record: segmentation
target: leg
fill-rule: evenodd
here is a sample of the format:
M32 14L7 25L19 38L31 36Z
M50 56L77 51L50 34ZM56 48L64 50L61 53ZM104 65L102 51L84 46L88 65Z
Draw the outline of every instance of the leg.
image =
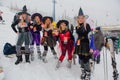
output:
M63 60L66 54L66 47L65 46L61 46L61 51L62 53L57 63L56 68L59 68L61 63L62 63Z
M30 63L29 57L30 53L30 48L29 47L30 43L30 39L29 34L30 36L29 32L24 33L25 35L24 34L25 42L25 56L26 62Z
M31 57L31 61L34 61L34 48L35 38L34 33L31 32L30 34L31 34L30 40L31 39L30 51Z
M46 58L48 50L48 46L44 46L44 51L42 57L42 59L44 63L48 63L47 62Z
M0 21L4 20L3 19L1 15L0 17Z
M51 50L53 54L55 59L58 59L57 54L54 48L55 47L50 47Z
M39 59L41 59L41 55L40 46L40 34L36 33L36 37L34 38L37 40L35 40L37 48L38 58Z
M71 47L72 48L68 47L67 52L68 50L68 68L71 68L72 58L73 48Z
M24 41L23 36L23 34L21 32L18 36L18 38L16 46L16 50L17 54L16 53L17 59L15 63L16 65L23 61L22 57L21 48L22 45Z
M82 74L81 75L81 79L85 79L86 75L86 70L85 72L84 64L83 60L80 59L81 63L80 61L81 66L81 70Z
M84 61L84 67L86 74L86 75L85 79L88 80L90 79L91 73L90 63L89 62L90 56L85 56Z
M63 46L61 48L62 53L59 59L61 62L62 62L66 54L66 48L67 47Z
M97 56L97 61L96 61L98 65L100 62L100 56L101 55Z

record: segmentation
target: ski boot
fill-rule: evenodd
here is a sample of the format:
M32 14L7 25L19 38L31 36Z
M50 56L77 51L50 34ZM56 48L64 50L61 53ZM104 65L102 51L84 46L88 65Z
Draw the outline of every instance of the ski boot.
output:
M41 52L41 51L36 52L38 53L38 59L42 60L40 59L42 59Z
M47 56L47 51L44 51L42 57L43 62L46 63L47 63L46 54Z
M85 80L90 80L90 76L91 76L90 72L86 72L86 75Z
M17 65L23 61L22 56L22 55L18 56L17 57L17 61L16 59L15 65Z
M86 76L86 73L84 69L82 67L81 71L82 69L81 80L84 80Z
M56 66L57 70L60 66L62 62L60 61L58 61Z
M119 74L117 70L113 72L113 76L114 80L118 80L118 78Z
M31 53L31 61L34 61L35 57L34 59L34 53Z
M68 60L68 66L66 67L71 68L72 60Z
M40 48L40 46L35 47L37 48L38 58L38 59L42 59Z
M54 54L54 59L58 59L57 54L55 50L52 50L53 56Z
M28 52L27 54L26 52L25 57L26 63L30 63L29 56Z
M31 57L31 61L34 61L35 57L34 59L34 46L32 46L34 45L30 46Z

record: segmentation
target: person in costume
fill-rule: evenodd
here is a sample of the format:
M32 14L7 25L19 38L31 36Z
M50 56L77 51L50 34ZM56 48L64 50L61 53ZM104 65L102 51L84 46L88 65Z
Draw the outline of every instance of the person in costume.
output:
M66 20L59 20L57 24L58 29L59 27L59 32L57 34L58 38L59 36L59 41L61 52L61 54L59 58L58 62L56 66L56 68L59 68L61 63L62 63L64 58L65 58L66 53L68 53L68 68L71 68L72 58L73 53L72 55L74 48L74 38L71 32L68 27L69 26L69 22Z
M32 38L31 47L30 45L31 55L31 59L33 62L34 58L34 44L36 44L37 51L38 55L38 59L41 59L41 55L40 46L40 41L41 37L40 32L42 29L41 25L42 21L42 15L38 13L35 13L31 16L32 22L30 25L30 30Z
M23 11L21 12L19 12L20 18L19 16L19 20L18 18L17 20L13 22L11 26L15 33L18 34L18 38L16 46L17 55L16 53L17 59L15 63L16 65L22 62L23 61L22 56L21 48L24 42L25 44L25 59L27 63L30 63L29 57L30 53L29 44L30 46L30 35L28 27L28 25L30 21L30 16L28 12L27 14L27 9L25 5L23 8ZM18 31L17 30L15 26L17 25Z
M3 13L0 9L0 23L3 19L2 16Z
M53 54L55 59L57 59L57 54L54 48L56 45L56 40L54 36L53 35L53 31L54 27L52 26L53 18L48 16L44 16L46 17L43 17L43 25L44 23L43 32L43 36L41 44L44 46L44 51L42 57L43 62L45 62L46 64L47 60L46 58L48 51L48 47L50 47L51 51Z
M91 75L90 74L91 70L90 69L89 60L91 57L90 49L89 46L89 42L88 35L91 30L90 26L87 22L86 24L86 17L83 12L82 8L80 8L79 13L77 18L78 26L76 28L76 32L78 36L77 42L76 43L75 52L73 53L78 54L80 61L82 74L81 75L81 79L85 79L89 80Z

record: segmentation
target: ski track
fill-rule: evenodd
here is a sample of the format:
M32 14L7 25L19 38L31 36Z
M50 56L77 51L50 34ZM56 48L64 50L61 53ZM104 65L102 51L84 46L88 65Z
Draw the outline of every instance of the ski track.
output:
M4 56L3 57L3 52L2 52L4 44L7 42L12 43L10 44L15 45L17 37L17 36L12 30L10 25L11 25L14 14L15 13L10 12L10 10L6 8L2 7L0 7L3 11L4 13L3 17L5 20L5 25L0 24L0 54L0 65L3 66L5 75L5 80L80 80L80 73L81 75L80 65L78 64L78 60L76 60L77 64L76 65L72 65L72 68L70 69L67 68L67 59L65 59L60 68L56 70L55 68L57 61L58 60L53 59L53 56L50 50L49 51L47 57L48 63L44 63L41 61L37 59L37 54L35 53L36 54L36 58L35 61L31 62L31 64L26 64L24 61L23 63L18 65L14 65L16 58L9 59ZM95 64L95 69L92 75L91 80L104 80L104 76L103 55L103 51L101 51L101 63L99 64ZM108 80L113 80L112 75L112 69L113 71L111 64L111 57L109 52L107 49L107 53L108 71ZM120 54L118 54L119 55L116 55L117 66L119 73L120 71L120 64L119 60L120 58ZM60 54L60 50L59 52L58 47L59 49L58 44L55 49L57 50L58 54L59 56ZM41 50L43 53L43 48L41 45Z

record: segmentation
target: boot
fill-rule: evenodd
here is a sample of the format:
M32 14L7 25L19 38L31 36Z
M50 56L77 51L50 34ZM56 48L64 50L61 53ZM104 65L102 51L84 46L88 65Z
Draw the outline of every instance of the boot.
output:
M39 59L41 59L42 58L40 48L40 46L35 47L37 48L38 58Z
M41 52L41 51L36 52L38 53L38 59L42 59Z
M56 67L57 68L59 68L62 62L60 61L58 61Z
M68 60L68 68L72 68L71 67L72 60Z
M82 72L81 77L81 79L85 79L86 75L86 73L84 69L85 68L81 68Z
M54 54L54 59L58 59L57 54L55 50L52 50L53 56Z
M47 51L44 51L42 57L43 62L46 63L47 63L46 54L47 56Z
M34 59L34 53L31 53L31 61L34 61L35 57Z
M119 74L117 70L114 70L113 72L113 76L115 79L118 78Z
M90 72L86 71L86 75L85 80L90 80L90 76L91 76Z
M32 44L30 47L31 57L31 61L34 61L34 46Z
M17 57L17 61L16 59L15 65L17 65L23 61L22 56L22 55L18 56Z
M29 56L29 54L25 54L25 57L26 63L30 63Z

